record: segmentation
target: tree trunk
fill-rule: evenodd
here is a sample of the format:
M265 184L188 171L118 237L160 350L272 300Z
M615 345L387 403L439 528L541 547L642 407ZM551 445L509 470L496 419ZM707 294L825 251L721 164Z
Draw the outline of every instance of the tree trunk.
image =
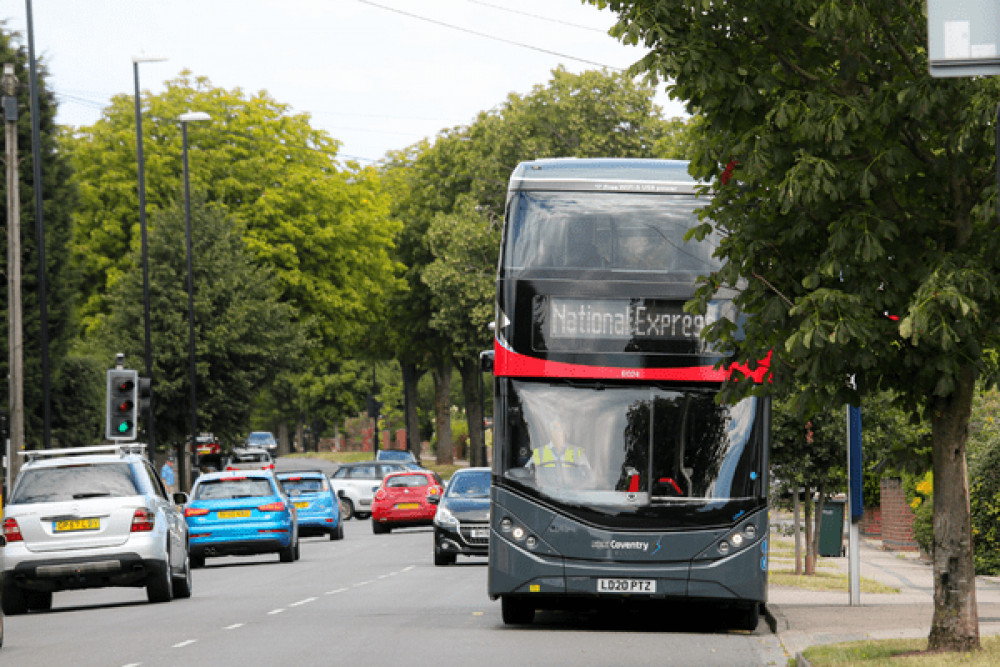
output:
M279 443L279 455L286 455L290 453L292 449L289 439L289 430L286 422L282 421L279 425L277 438Z
M813 520L813 528L810 540L807 546L812 565L812 569L807 574L814 575L818 564L819 552L819 542L821 534L822 515L825 502L825 484L820 484L818 488L817 499Z
M802 544L801 525L801 512L800 493L797 487L793 494L793 527L795 560L795 574L800 576L803 572L802 555L801 542Z
M436 459L438 464L452 464L454 459L452 434L450 420L450 392L452 367L449 360L437 362L432 367L431 372L434 383L435 423L437 436Z
M469 444L468 460L471 466L485 466L485 451L483 421L484 416L482 403L483 395L481 388L482 379L478 357L468 357L459 360L459 367L462 379L468 428Z
M421 442L419 428L418 405L418 384L423 372L419 370L415 364L404 362L401 366L403 380L404 402L405 413L404 418L404 427L406 432L407 448L414 456L419 463L421 459Z
M813 524L812 519L813 515L812 492L811 487L805 486L804 511L805 541L806 548L804 575L813 575L815 572L815 566L814 553L811 548L813 532Z
M966 461L966 448L972 399L975 388L975 369L967 365L960 374L955 390L949 397L932 401L933 473L934 477L933 540L934 611L927 650L967 651L980 649L980 643L971 529L970 506Z

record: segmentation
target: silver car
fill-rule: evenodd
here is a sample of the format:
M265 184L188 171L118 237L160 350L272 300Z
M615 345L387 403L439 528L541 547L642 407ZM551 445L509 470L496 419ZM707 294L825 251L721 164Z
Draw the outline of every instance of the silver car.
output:
M186 493L177 493L170 499L158 474L144 455L145 445L121 444L108 446L26 452L27 459L16 479L1 527L6 543L0 556L0 569L3 612L9 615L51 608L53 592L74 589L120 586L145 587L150 603L190 597L192 585L188 552L188 528L179 505L188 502Z

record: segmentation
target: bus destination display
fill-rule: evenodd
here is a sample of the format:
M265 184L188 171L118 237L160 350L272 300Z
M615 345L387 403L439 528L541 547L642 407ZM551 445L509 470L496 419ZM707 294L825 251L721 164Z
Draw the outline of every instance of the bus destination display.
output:
M642 298L612 299L592 299L537 296L533 309L536 319L536 330L543 334L548 350L563 348L573 341L631 341L635 342L686 341L698 341L703 328L711 322L710 316L692 315L683 311L683 302Z

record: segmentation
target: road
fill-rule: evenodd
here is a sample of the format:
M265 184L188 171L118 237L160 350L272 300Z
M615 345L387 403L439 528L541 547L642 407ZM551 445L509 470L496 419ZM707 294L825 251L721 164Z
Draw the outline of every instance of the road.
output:
M147 603L144 589L106 589L56 593L51 611L6 618L5 646L0 651L0 664L22 667L64 665L84 666L281 665L475 665L479 667L522 665L744 665L785 664L784 651L763 622L754 633L729 633L712 626L710 617L694 621L683 607L664 613L589 614L540 611L533 626L510 628L501 623L499 603L487 599L485 559L460 559L456 567L433 567L430 529L411 529L373 536L369 521L347 521L344 541L303 538L300 562L281 564L276 556L212 558L205 569L194 570L194 594L190 599L155 605Z

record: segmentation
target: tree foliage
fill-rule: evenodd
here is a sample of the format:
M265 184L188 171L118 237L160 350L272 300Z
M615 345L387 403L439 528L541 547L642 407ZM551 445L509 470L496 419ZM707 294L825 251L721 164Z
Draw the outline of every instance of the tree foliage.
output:
M277 283L271 270L257 266L244 238L242 226L219 206L207 205L199 198L192 205L192 226L197 422L227 443L246 431L255 395L272 377L297 366L305 342L293 308L280 300ZM149 234L151 335L154 354L154 391L156 443L181 443L190 432L189 327L184 207L174 206L157 213ZM143 310L141 269L133 267L122 276L108 298L109 310L98 340L104 341L110 359L116 351L126 354L126 366L135 368L143 357Z
M706 213L723 236L719 252L726 264L699 292L702 307L720 285L746 284L738 305L751 316L744 341L733 341L733 327L719 321L708 334L731 342L738 359L761 359L770 350L773 383L760 389L781 391L796 384L807 385L800 402L806 409L841 404L889 388L903 405L922 411L931 421L935 476L935 611L929 646L960 651L979 646L970 548L965 440L976 375L993 370L982 350L996 346L1000 311L1000 237L996 233L996 169L993 118L1000 85L995 78L935 80L928 76L925 3L914 0L880 0L850 4L810 1L594 0L620 14L614 33L628 43L644 45L649 51L636 67L671 82L671 93L704 119L704 135L691 170L705 180L736 164L733 178L715 183L715 198ZM747 383L734 383L734 394L743 393ZM856 374L857 391L845 380Z
M157 95L145 94L143 126L148 208L159 211L180 198L182 171L179 115L191 109L209 113L211 122L189 124L190 173L192 190L203 194L206 200L223 205L241 225L254 261L273 270L283 300L293 305L310 328L314 355L332 357L363 341L370 327L379 320L377 305L393 284L396 269L389 256L397 226L388 217L388 201L375 170L337 162L338 142L322 131L311 128L309 116L295 113L263 91L250 96L240 89L226 90L212 86L207 79L184 72ZM67 143L77 171L82 203L76 214L75 259L89 287L83 311L85 325L92 328L102 316L106 295L135 263L139 243L134 104L131 96L117 95L95 125L78 129Z
M89 401L73 395L72 388L76 386L79 358L70 359L73 336L73 311L78 282L68 260L70 251L71 217L77 194L70 177L71 167L68 158L58 148L59 131L54 121L56 106L54 95L48 87L48 73L43 61L37 64L39 127L39 153L41 164L45 253L46 302L50 367L51 437L54 444L94 443L96 421L81 414L80 408ZM0 61L12 64L19 83L16 89L19 193L23 335L23 370L25 441L29 448L43 446L43 393L41 353L40 286L38 278L39 256L36 229L34 168L32 147L28 55L18 35L0 32ZM0 259L4 267L2 316L4 324L0 330L0 346L8 350L8 337L7 236L5 232L0 237ZM0 359L0 376L9 377L9 356L5 354ZM5 405L9 405L8 384L4 381L0 394ZM8 211L5 205L1 214L5 231L8 226ZM3 181L0 188L6 202L6 185Z

